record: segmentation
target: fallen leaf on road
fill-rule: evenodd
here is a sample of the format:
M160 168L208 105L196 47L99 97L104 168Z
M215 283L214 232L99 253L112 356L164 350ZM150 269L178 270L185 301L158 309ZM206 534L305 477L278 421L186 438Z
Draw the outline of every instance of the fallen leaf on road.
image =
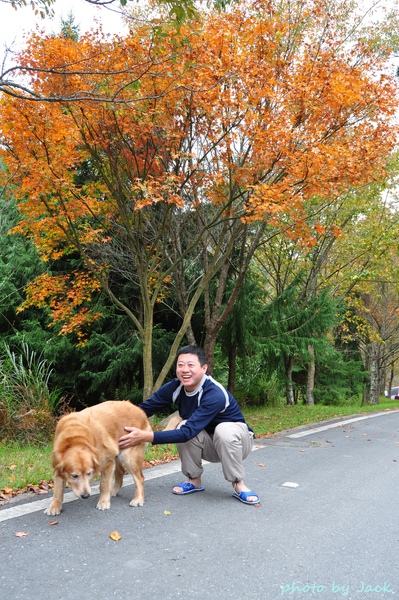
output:
M170 515L172 513L170 511L166 510L164 510L164 514L166 515Z
M15 532L15 537L24 537L28 536L28 533L24 532Z
M260 467L264 467L267 466L263 463L259 463L258 466Z
M48 524L51 526L53 526L58 524L58 521L53 521Z
M110 535L109 537L115 541L119 541L121 538L121 537L117 531L113 531Z

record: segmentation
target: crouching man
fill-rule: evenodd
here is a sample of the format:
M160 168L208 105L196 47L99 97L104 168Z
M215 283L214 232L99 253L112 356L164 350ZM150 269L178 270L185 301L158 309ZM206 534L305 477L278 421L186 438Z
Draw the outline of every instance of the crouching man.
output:
M260 502L259 496L244 484L245 471L242 463L252 450L253 433L246 423L243 415L234 397L219 383L207 374L206 358L202 349L193 345L181 347L177 354L176 378L165 384L147 400L139 405L149 417L155 414L168 412L173 404L177 406L181 420L176 429L161 431L146 431L133 427L125 427L127 433L119 439L119 448L123 449L144 442L155 444L176 443L182 465L182 472L188 480L173 487L172 492L178 495L183 495L205 490L201 482L203 470L202 461L221 462L224 478L232 483L234 497L246 504L256 504Z

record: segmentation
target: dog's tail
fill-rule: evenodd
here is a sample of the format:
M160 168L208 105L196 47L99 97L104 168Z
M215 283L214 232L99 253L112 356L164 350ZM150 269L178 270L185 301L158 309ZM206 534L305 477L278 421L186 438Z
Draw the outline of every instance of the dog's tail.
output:
M165 431L168 430L176 429L179 424L182 420L182 419L178 413L179 412L175 412L169 417L163 430Z

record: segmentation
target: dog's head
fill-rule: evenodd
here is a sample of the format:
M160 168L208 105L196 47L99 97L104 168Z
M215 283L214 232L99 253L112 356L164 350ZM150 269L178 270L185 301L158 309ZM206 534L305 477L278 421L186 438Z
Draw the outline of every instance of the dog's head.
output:
M53 453L53 457L52 464L55 471L71 488L77 497L85 499L89 497L91 492L90 483L92 478L99 473L99 462L97 456L97 452L95 447L86 443L87 444L70 446L62 450L59 450Z

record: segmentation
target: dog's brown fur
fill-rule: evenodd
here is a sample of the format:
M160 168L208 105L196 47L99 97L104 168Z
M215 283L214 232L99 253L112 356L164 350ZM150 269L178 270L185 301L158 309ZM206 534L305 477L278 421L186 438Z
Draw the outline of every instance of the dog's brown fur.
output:
M144 477L142 471L146 442L120 451L118 445L119 438L125 434L124 426L136 427L150 431L151 427L143 411L127 401L108 401L78 412L69 414L61 418L57 425L55 433L52 464L54 469L54 495L51 504L44 512L49 515L59 515L62 509L63 496L66 482L78 498L88 498L90 494L90 482L94 475L100 475L100 494L97 506L99 510L109 509L111 494L115 496L121 488L124 472L122 461L131 473L135 483L136 493L129 505L141 507L144 503ZM112 484L113 474L115 478L113 489Z

